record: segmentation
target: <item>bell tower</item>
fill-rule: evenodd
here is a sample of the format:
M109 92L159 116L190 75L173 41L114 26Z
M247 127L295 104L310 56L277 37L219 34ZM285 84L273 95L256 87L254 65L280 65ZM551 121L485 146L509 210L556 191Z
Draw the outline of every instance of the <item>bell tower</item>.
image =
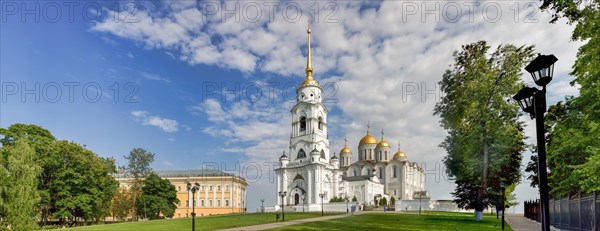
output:
M290 145L289 156L290 162L329 163L329 144L327 132L327 110L322 101L322 89L319 84L313 77L313 70L311 60L311 45L310 41L311 37L310 20L307 31L307 62L305 70L306 78L296 90L297 98L297 104L291 109L292 117L292 129L290 139ZM319 152L319 155L311 155L315 150Z

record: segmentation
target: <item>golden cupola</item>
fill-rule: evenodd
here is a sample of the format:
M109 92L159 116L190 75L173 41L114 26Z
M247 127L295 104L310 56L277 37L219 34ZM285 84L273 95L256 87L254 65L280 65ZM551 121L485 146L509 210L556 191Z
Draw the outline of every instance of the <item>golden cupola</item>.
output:
M320 87L320 86L316 80L315 81L312 75L313 71L311 61L311 57L310 32L311 34L310 25L310 19L308 22L307 36L308 38L307 49L307 65L305 70L306 74L306 78L298 88L301 88L307 86L313 86Z
M400 143L398 143L398 151L394 154L393 158L394 160L398 160L406 158L406 154L405 153L401 151L400 147Z
M345 140L345 146L341 149L339 155L340 153L340 157L343 154L347 154L352 155L352 153L350 149L351 148L348 148L347 144L347 140L345 137L344 142Z
M367 134L360 140L359 145L372 144L377 144L378 142L378 141L375 137L370 134L370 122L368 125Z
M388 148L390 147L389 143L384 140L384 133L382 128L381 135L382 133L381 140L377 145L377 147L388 147Z

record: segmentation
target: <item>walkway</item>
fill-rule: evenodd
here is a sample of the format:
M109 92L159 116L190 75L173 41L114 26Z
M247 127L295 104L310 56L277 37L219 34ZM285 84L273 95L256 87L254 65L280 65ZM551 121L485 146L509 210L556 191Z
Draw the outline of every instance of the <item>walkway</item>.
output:
M535 221L525 218L523 214L508 214L505 218L506 221L514 231L536 231L541 230L541 224ZM560 230L553 227L551 227L551 230L556 231Z
M262 230L282 227L291 225L295 225L310 222L320 221L340 218L348 216L351 216L351 214L343 214L339 215L326 216L310 218L282 222L272 223L257 225L233 228L220 230L221 231L230 231L251 230ZM355 215L361 214L357 212Z

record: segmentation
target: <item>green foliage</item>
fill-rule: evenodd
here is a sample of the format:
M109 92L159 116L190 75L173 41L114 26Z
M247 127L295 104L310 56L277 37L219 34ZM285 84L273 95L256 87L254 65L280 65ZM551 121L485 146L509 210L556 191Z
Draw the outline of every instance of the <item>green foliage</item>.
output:
M383 206L387 205L387 198L383 197L379 202L380 207L381 206Z
M50 199L52 206L53 217L62 221L71 221L77 218L81 218L87 221L92 220L96 222L109 215L110 203L113 196L118 186L116 181L112 176L115 172L115 167L114 160L105 158L99 157L94 153L73 142L63 141L58 141L54 143L55 148L53 157L60 161L53 163L57 165L51 165L52 171L52 183L49 189Z
M153 171L150 165L154 160L155 154L148 151L142 148L134 148L128 155L124 157L128 162L124 169L127 176L132 178L133 180L131 187L131 191L133 204L134 208L132 209L133 213L133 218L135 219L139 218L137 213L139 210L137 207L138 204L137 201L142 192L142 187L144 183L144 179Z
M343 197L339 197L333 196L329 201L330 203L337 202L346 202L346 201Z
M14 230L29 230L37 228L36 219L36 207L40 200L39 194L37 190L38 178L42 169L35 161L35 150L23 139L11 140L10 145L0 148L0 176L3 176L0 180L0 227L4 226Z
M172 217L179 201L176 196L177 192L175 186L171 184L168 180L162 178L155 173L150 173L146 179L142 188L142 194L137 203L138 214L146 216L150 219L156 219L161 218L161 215L165 217Z
M391 206L395 206L396 199L392 196L390 199L390 204Z
M113 217L119 220L123 220L127 218L131 213L132 207L133 209L133 204L132 197L130 191L126 188L120 188L116 193L112 199L111 208L111 213Z
M436 104L434 114L441 117L440 124L449 134L440 146L446 150L448 154L444 159L448 175L455 178L457 187L454 193L455 201L460 207L469 209L476 208L481 209L487 205L497 203L500 182L511 184L519 181L520 173L521 152L525 149L523 129L523 124L517 120L519 108L516 102L509 100L522 86L520 79L523 67L533 56L533 46L500 45L492 54L488 55L489 47L485 41L480 41L472 44L463 45L461 50L454 53L454 63L444 74L440 83L444 96L440 102Z
M357 202L358 201L356 196L353 196L352 201L353 202Z
M598 139L600 135L600 87L600 1L545 0L542 9L553 11L554 17L553 22L562 17L567 19L569 23L576 24L572 36L573 40L579 40L586 43L579 48L571 75L575 76L575 80L570 84L579 86L579 96L565 98L565 102L560 102L550 107L547 116L547 152L550 171L548 178L552 196L558 198L581 193L589 193L600 190L600 169L597 164L600 157L600 143Z

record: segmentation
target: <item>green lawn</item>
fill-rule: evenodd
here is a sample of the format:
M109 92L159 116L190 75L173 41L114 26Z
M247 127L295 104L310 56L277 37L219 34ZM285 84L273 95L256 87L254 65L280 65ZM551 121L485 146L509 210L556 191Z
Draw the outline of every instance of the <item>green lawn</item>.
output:
M458 213L436 212L430 212L420 215L416 214L390 213L370 213L323 221L307 223L293 226L288 226L271 230L458 230L462 231L469 230L475 230L479 231L492 230L496 231L501 230L501 219L497 219L495 216L485 215L483 222L476 222L472 213ZM505 223L505 230L511 231L512 229Z
M81 230L92 231L122 231L133 230L156 231L172 231L183 230L187 231L191 230L192 219L188 218L181 218L179 219L173 219L131 222L127 222L115 224L85 226L65 229L71 231ZM196 230L211 230L229 228L253 225L275 222L276 215L273 213L252 213L250 214L218 215L201 217L196 217ZM291 220L301 219L321 216L321 213L286 213L285 216L286 221ZM334 215L330 213L325 215Z

